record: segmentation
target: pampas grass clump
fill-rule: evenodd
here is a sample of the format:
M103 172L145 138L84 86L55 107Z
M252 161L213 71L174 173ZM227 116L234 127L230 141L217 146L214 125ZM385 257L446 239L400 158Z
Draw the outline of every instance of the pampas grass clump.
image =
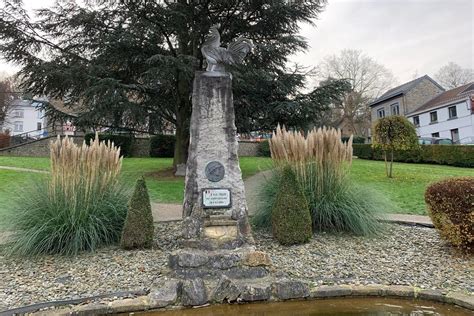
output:
M352 136L346 144L341 141L341 131L331 128L312 129L306 136L301 133L287 130L278 126L270 142L271 157L276 168L273 176L279 178L282 169L289 167L293 169L307 199L311 213L313 231L350 232L359 235L370 235L380 231L379 216L378 211L385 203L375 194L354 186L349 179L349 173L352 160ZM268 226L271 207L262 205L253 222L258 226ZM273 204L275 200L276 185L279 181L269 181L263 189L270 196L261 199L267 204Z
M89 147L85 143L79 147L69 137L59 138L50 144L51 152L51 174L40 181L25 189L21 199L17 201L15 216L12 220L15 232L12 252L21 255L56 254L73 255L81 251L92 251L103 245L114 243L119 240L127 208L128 195L119 184L119 178L122 162L119 148L115 147L113 143L100 143L97 136L94 141Z

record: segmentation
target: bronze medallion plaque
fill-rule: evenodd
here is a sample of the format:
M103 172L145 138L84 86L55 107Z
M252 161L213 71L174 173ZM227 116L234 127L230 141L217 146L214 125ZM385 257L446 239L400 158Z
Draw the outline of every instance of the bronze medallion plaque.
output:
M205 172L207 179L212 182L217 182L221 181L224 177L225 173L225 169L223 165L220 162L216 161L211 161L206 165Z

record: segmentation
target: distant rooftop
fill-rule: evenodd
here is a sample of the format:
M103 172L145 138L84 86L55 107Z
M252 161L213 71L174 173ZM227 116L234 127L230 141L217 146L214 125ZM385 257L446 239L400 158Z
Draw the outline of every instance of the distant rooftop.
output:
M409 114L410 115L424 112L446 105L454 103L454 102L462 100L469 96L474 95L474 82L471 82L462 86L446 91L436 96Z
M386 92L381 96L371 103L370 102L369 106L373 106L377 104L382 102L399 95L404 94L413 88L420 82L425 79L429 80L441 89L444 90L444 88L437 83L437 82L427 75L423 76L403 84L391 89Z

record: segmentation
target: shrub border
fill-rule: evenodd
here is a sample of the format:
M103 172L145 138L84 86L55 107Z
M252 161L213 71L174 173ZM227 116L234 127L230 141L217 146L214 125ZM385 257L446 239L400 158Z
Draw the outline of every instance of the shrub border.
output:
M404 299L417 299L426 300L454 305L464 308L474 312L474 296L460 292L443 292L439 290L427 290L411 286L393 285L358 285L316 286L303 282L309 289L309 296L304 295L291 299L302 300L315 300L346 297L346 298L375 297L382 297ZM176 309L178 307L185 308L171 303L165 306L156 307L151 305L149 297L154 293L146 295L140 295L140 291L132 291L128 294L136 293L135 297L115 300L108 303L90 303L82 305L77 305L73 307L41 311L41 315L84 315L107 314L135 312L153 310ZM37 312L40 308L45 308L44 303L0 312L0 316L6 315L10 315L14 312ZM57 308L62 306L69 305L78 304L77 300L50 302L48 306ZM92 301L95 299L115 296L113 295L102 295L94 297L81 299L81 302ZM287 301L284 299L280 299L274 295L268 301Z

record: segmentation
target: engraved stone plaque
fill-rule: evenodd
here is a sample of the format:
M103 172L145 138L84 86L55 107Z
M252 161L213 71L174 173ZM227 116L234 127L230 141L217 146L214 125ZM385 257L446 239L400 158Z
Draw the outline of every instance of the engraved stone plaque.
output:
M202 190L202 203L204 208L231 208L231 193L230 189L222 188L211 188Z
M224 177L225 173L225 169L223 165L220 162L216 161L211 161L206 165L205 172L207 179L212 182L217 182L221 181Z

